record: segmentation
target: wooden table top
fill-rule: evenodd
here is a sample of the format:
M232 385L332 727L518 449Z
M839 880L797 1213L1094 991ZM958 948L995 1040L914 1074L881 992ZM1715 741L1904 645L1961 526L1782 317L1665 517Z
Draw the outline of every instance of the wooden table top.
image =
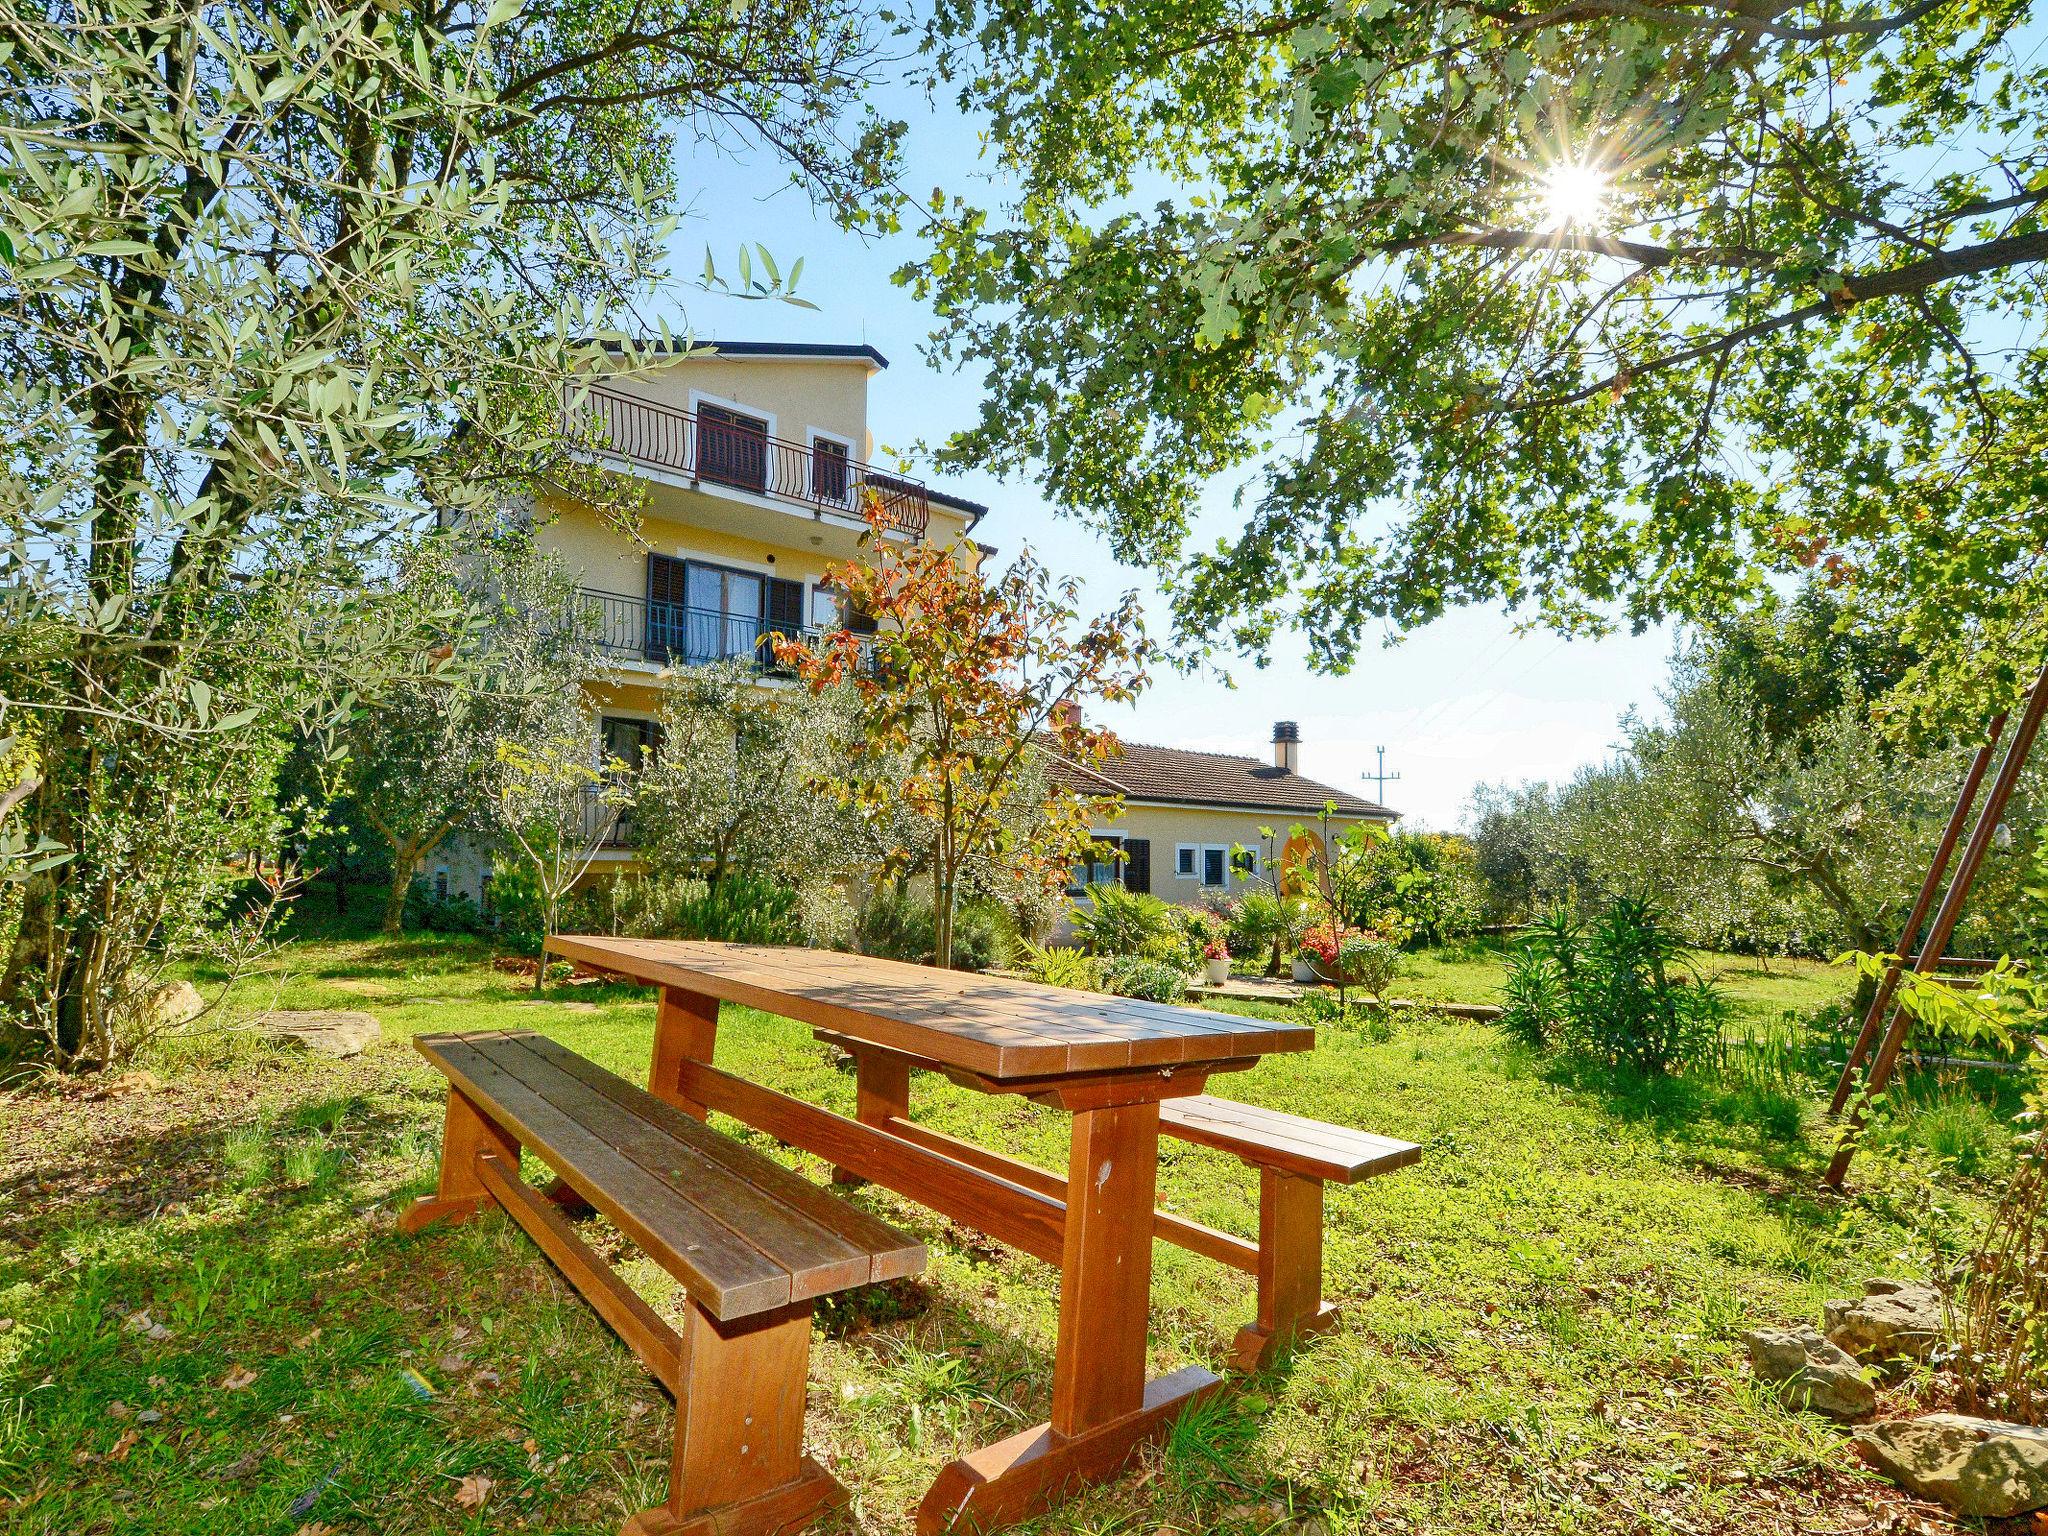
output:
M648 983L669 985L805 1022L997 1080L1030 1079L1231 1060L1313 1048L1314 1030L1214 1012L824 950L688 941L559 934L547 940L548 953Z

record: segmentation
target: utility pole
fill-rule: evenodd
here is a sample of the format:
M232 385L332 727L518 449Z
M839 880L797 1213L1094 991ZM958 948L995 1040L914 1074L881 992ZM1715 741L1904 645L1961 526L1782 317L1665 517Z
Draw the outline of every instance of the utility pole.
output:
M1375 800L1384 805L1385 788L1388 783L1400 781L1400 773L1388 773L1384 766L1384 758L1386 749L1384 745L1376 747L1378 763L1377 771L1362 773L1361 779L1373 779L1377 784Z

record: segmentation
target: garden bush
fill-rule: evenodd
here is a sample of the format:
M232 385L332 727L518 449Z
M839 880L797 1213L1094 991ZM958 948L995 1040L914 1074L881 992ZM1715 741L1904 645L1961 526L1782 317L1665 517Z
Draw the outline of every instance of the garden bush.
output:
M1398 945L1378 933L1359 933L1347 936L1339 947L1337 959L1339 971L1348 985L1354 985L1371 994L1375 1000L1383 1000L1402 967L1402 954Z
M1072 947L1042 947L1023 940L1020 945L1020 960L1026 975L1032 980L1043 984L1080 990L1099 991L1105 987L1104 968L1100 960Z
M1657 1076L1712 1058L1726 1010L1720 992L1686 965L1684 944L1648 899L1623 896L1583 927L1561 910L1538 922L1512 963L1506 984L1508 1030L1528 1043L1556 1048L1585 1061Z
M467 894L457 893L446 897L437 895L425 879L416 876L409 885L403 909L403 925L406 930L451 933L482 933L489 926L477 905Z
M853 944L861 953L929 965L936 956L936 927L930 902L909 889L891 888L876 892L861 909L853 927ZM1014 921L1000 903L983 899L961 900L954 917L954 967L979 971L1010 964L1018 940Z
M1139 955L1126 955L1114 958L1107 968L1107 983L1109 990L1119 995L1162 1003L1178 1003L1186 997L1186 974L1176 965Z
M1119 885L1091 886L1088 900L1075 906L1071 920L1075 936L1089 953L1099 956L1133 956L1156 952L1161 945L1177 944L1181 925L1172 907L1159 897L1130 891Z
M1287 937L1285 916L1280 899L1268 890L1253 890L1242 893L1231 905L1226 942L1232 955L1241 958L1268 958Z

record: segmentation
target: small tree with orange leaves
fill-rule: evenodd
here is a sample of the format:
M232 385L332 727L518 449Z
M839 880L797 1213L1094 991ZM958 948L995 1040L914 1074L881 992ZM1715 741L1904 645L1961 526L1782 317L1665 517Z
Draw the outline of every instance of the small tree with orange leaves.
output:
M888 520L877 518L864 559L836 567L827 577L878 627L873 635L833 632L815 645L778 637L776 653L815 692L850 685L859 704L854 761L824 786L875 825L914 829L891 841L881 875L928 875L933 887L936 964L949 969L962 872L977 860L1022 884L1057 890L1087 840L1088 802L1054 782L1023 772L1034 752L1047 751L1090 766L1117 749L1112 733L1082 723L1080 705L1129 701L1144 687L1151 655L1135 593L1126 593L1112 610L1081 623L1077 580L1054 577L1026 551L993 581L980 575L970 547L905 542L887 537ZM1025 806L1016 797L1028 792L1040 802Z

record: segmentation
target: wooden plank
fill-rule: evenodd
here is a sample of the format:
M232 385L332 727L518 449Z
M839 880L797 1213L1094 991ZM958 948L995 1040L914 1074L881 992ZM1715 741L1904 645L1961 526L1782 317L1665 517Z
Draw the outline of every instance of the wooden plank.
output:
M660 995L648 1086L650 1093L663 1101L677 1102L674 1086L676 1060L686 1058L709 1062L713 1059L720 1006L717 999L667 986ZM677 1106L701 1120L704 1115L703 1106L680 1102Z
M517 1168L494 1154L474 1159L481 1180L504 1209L520 1225L600 1315L632 1349L649 1371L673 1392L678 1391L680 1338L662 1319L580 1240L553 1202L521 1180Z
M1063 1205L1038 1193L938 1155L893 1135L750 1083L721 1070L692 1063L685 1066L681 1083L693 1097L783 1142L817 1154L858 1175L896 1191L937 1212L1049 1262L1057 1263L1062 1255Z
M1064 1206L1067 1192L1065 1179L1052 1172L900 1118L892 1118L878 1123L893 1135L1056 1199ZM1162 1210L1154 1210L1155 1237L1249 1274L1258 1274L1259 1250L1255 1243Z
M1164 1100L1161 1105L1161 1130L1180 1139L1230 1152L1262 1167L1273 1167L1305 1176L1349 1183L1414 1164L1422 1157L1418 1145L1242 1103L1205 1096Z
M1229 1015L1076 992L1005 979L828 952L723 944L561 935L549 939L550 952L632 978L753 1007L912 1052L996 1079L1167 1065L1313 1048L1314 1031L1300 1026L1262 1025Z
M479 1048L461 1036L418 1036L414 1044L489 1114L545 1159L583 1197L612 1220L717 1315L729 1318L788 1304L792 1298L789 1272L746 1244L667 1183L639 1166L499 1067Z
M885 1280L922 1272L926 1250L886 1223L724 1135L709 1129L679 1110L617 1078L546 1037L535 1036L527 1046L613 1100L622 1103L680 1141L687 1142L736 1177L764 1190L780 1203L835 1232L870 1256L869 1281Z
M492 1053L493 1060L532 1090L724 1226L737 1241L755 1249L790 1274L791 1300L807 1299L868 1282L873 1277L869 1250L769 1192L771 1186L803 1185L803 1181L739 1146L731 1150L763 1164L752 1181L738 1176L704 1144L720 1138L717 1133L642 1092L644 1106L659 1106L688 1128L687 1135L663 1128L640 1106L616 1100L533 1048L530 1040L514 1038ZM627 1095L640 1092L614 1078Z
M1151 1270L1151 1216L1154 1208L1159 1119L1157 1102L1080 1111L1073 1117L1051 1421L1055 1434L1070 1437L1140 1412L1143 1405Z
M1138 1411L1075 1436L1060 1435L1051 1424L1040 1424L946 1464L924 1497L916 1513L915 1536L978 1536L1030 1518L1080 1487L1114 1478L1141 1449L1164 1438L1186 1410L1223 1388L1223 1382L1202 1367L1191 1366L1146 1384Z
M723 1326L700 1308L692 1306L684 1318L684 1381L677 1395L677 1428L670 1477L669 1510L678 1515L749 1502L797 1481L803 1473L802 1444L812 1309L806 1305Z

